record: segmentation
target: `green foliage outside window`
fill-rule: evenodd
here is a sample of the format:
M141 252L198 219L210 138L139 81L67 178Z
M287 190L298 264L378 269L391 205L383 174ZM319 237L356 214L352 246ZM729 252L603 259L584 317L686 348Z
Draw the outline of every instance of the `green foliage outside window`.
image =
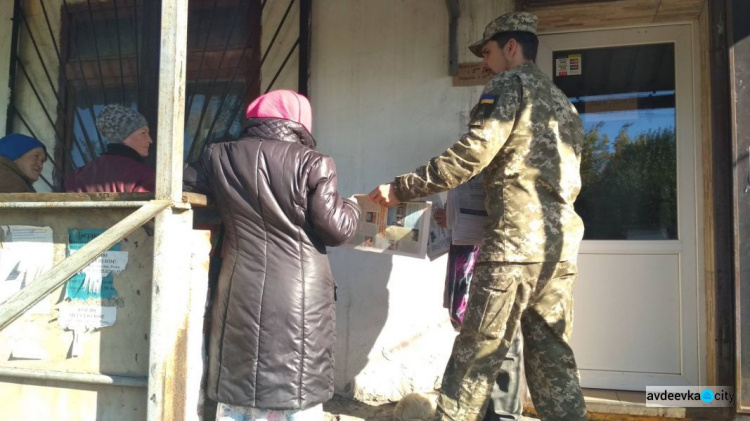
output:
M628 133L629 125L624 125L614 140L601 133L602 122L586 131L581 165L582 189L575 206L585 223L585 239L677 239L676 145L674 131L670 129L647 130L632 138Z

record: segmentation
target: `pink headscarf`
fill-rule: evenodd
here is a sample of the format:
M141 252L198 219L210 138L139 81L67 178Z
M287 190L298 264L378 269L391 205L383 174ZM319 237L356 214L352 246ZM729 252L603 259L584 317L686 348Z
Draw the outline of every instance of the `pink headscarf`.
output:
M265 94L257 98L247 107L246 114L247 119L256 117L265 118L279 118L297 122L304 126L312 134L312 115L311 106L307 98L291 90L276 90Z

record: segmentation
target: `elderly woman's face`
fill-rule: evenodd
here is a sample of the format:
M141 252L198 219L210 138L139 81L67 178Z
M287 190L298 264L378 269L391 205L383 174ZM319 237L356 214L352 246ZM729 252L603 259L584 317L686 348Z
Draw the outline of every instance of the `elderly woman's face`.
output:
M42 171L43 165L46 160L46 156L43 148L38 147L29 151L14 161L24 175L33 182L37 181Z
M150 136L149 127L145 126L140 128L128 136L122 143L127 146L135 150L140 156L144 158L148 156L149 152L149 148L153 141Z

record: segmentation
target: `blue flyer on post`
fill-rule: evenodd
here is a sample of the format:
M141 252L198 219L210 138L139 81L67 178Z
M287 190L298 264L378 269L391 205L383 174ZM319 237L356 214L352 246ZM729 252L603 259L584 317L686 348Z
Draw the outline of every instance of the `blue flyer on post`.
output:
M101 280L94 279L83 270L75 275L67 282L66 291L66 298L73 300L81 300L83 301L92 299L105 300L113 299L117 296L117 292L114 287L113 282L113 274L110 273L105 276L100 276ZM68 256L78 250L105 231L105 229L69 229ZM120 251L122 243L118 243L109 249L109 251Z

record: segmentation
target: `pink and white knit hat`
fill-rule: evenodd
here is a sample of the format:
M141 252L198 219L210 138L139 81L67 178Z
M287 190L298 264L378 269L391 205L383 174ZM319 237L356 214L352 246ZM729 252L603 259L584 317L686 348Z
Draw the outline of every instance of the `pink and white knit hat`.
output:
M279 118L294 121L303 125L312 134L312 112L309 100L305 97L291 90L275 90L267 93L257 98L247 107L246 114L246 118Z

